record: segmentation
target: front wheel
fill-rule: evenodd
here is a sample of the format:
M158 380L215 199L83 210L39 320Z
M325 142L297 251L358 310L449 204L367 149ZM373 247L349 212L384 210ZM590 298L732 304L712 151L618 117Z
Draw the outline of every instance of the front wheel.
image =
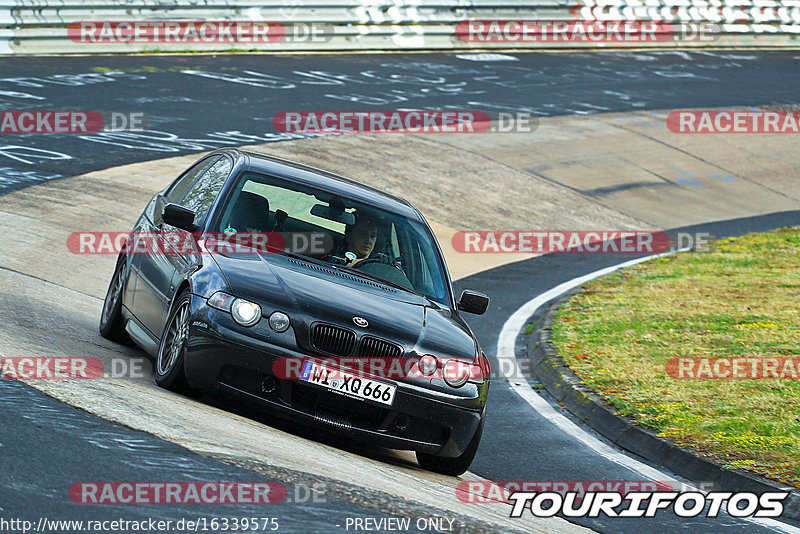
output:
M125 278L125 264L124 260L119 260L117 264L105 298L101 315L99 326L99 332L103 338L122 343L127 342L129 339L124 329L122 314L122 294Z
M154 367L155 381L157 385L168 390L184 394L192 395L196 393L189 387L184 370L184 356L189 337L189 324L191 293L186 289L176 300L171 309L161 340Z
M479 426L467 447L461 455L453 458L443 457L417 452L416 457L419 464L424 469L450 476L458 476L467 471L473 460L477 452L480 442L484 425L485 415L481 417Z

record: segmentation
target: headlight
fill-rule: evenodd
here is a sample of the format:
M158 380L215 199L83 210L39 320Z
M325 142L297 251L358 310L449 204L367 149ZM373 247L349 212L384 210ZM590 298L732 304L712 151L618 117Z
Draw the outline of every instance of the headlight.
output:
M260 321L262 314L260 306L252 302L237 297L233 302L231 306L231 314L236 322L243 326L252 326Z
M443 375L445 382L451 386L456 388L460 387L466 383L470 376L470 370L471 366L469 363L451 359L446 361L443 368Z
M433 375L436 370L437 366L437 360L435 356L427 354L420 358L418 365L421 373L425 376L429 376Z
M290 325L290 320L289 316L282 312L276 311L270 315L269 320L269 324L271 328L275 331L279 333L286 331Z

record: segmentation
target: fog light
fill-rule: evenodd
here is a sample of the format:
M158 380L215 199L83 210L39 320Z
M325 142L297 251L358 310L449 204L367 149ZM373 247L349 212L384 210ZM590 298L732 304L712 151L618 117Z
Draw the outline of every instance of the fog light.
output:
M290 321L289 316L284 313L276 311L269 318L269 324L271 328L275 331L279 333L286 331L290 325Z
M406 414L401 414L396 417L394 424L398 430L405 430L409 425L410 419Z
M443 370L444 379L446 383L453 387L459 387L466 383L470 376L470 364L457 360L449 360L445 362Z
M244 326L251 326L256 324L261 319L262 313L259 305L249 301L239 298L238 298L232 302L231 313L236 322Z
M261 387L261 392L264 394L269 394L273 393L276 389L277 385L274 378L268 375L262 380Z
M425 354L419 361L418 365L421 372L424 376L430 376L434 374L436 370L437 366L437 360L435 356L429 354Z

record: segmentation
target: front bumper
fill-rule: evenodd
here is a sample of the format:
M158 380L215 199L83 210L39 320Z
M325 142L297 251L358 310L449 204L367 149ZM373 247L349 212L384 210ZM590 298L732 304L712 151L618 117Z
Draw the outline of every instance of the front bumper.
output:
M276 378L272 366L279 357L321 360L325 357L309 353L297 345L292 328L281 334L270 331L265 318L255 327L244 328L235 323L229 314L208 307L203 297L193 296L189 340L184 361L187 378L192 386L228 394L279 416L363 441L395 449L411 450L448 457L458 456L466 449L480 423L490 383L477 384L469 383L454 391L440 381L404 382L375 377L379 380L397 385L397 391L391 406L353 399L298 380Z

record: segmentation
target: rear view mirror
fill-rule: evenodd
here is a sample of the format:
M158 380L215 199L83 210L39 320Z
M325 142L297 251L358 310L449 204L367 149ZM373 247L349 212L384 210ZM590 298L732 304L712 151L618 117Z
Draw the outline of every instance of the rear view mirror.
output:
M347 225L355 224L355 216L351 213L343 211L343 209L339 209L321 204L315 204L310 211L312 215L337 222Z
M464 290L462 293L458 303L458 310L474 314L481 315L487 311L490 301L489 297L481 293L469 290Z
M176 204L170 203L164 207L162 217L163 222L174 227L192 232L196 229L194 222L195 216L195 212L192 210Z

